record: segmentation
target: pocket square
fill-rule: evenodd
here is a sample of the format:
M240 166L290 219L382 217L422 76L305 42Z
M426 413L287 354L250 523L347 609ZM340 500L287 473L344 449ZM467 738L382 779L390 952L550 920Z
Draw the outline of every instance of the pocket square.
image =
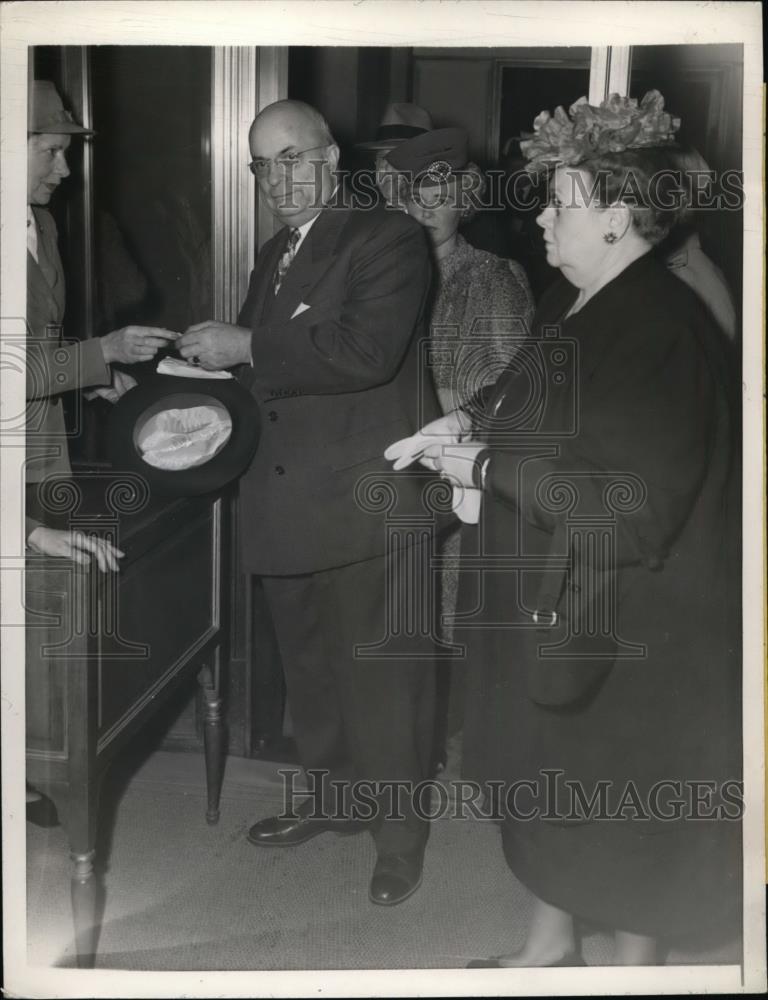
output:
M307 303L301 302L294 311L290 318L293 319L300 315L304 312L311 308Z

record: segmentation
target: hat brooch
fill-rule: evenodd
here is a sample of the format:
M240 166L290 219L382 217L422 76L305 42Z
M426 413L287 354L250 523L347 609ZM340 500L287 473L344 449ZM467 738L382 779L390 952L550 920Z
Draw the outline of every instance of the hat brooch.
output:
M450 164L444 160L438 160L430 164L425 171L426 176L431 180L438 183L448 181L452 174L452 169Z

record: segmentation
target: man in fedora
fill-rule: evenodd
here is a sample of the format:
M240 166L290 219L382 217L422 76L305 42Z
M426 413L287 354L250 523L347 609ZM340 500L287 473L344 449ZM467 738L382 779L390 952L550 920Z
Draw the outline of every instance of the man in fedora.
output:
M73 137L91 136L94 132L75 122L65 107L52 81L33 80L30 91L28 117L27 302L27 445L26 484L39 484L50 476L71 475L61 394L68 391L92 387L95 393L113 402L136 383L130 376L110 367L114 361L125 364L148 360L178 335L170 330L129 326L92 339L65 342L60 338L65 307L65 284L55 222L47 207L62 182L69 176L66 154ZM101 570L117 569L121 553L103 539L88 538L80 532L58 530L28 517L26 524L27 545L33 550L50 556L62 556L86 565L94 555Z
M397 172L388 161L387 155L402 142L429 131L434 127L429 113L418 105L410 103L391 103L387 107L373 140L356 144L356 148L373 153L375 160L376 185L388 206L393 207L403 207Z
M416 566L419 588L428 584L422 558L430 544L411 534L395 549L388 540L384 512L376 513L363 484L388 478L383 452L400 428L418 428L418 410L437 413L437 402L419 357L430 268L424 233L405 213L352 208L336 195L339 150L326 121L315 109L298 101L281 101L264 108L250 128L251 165L265 205L285 227L261 249L237 326L210 321L190 327L178 343L180 353L212 370L241 365L261 410L261 441L240 486L242 557L245 568L261 577L278 638L301 763L312 774L315 794L291 814L259 820L249 831L249 841L259 847L295 846L329 830L342 834L371 829L378 853L368 895L374 904L395 905L410 896L420 884L428 824L415 799L418 784L428 777L433 707L433 635L415 649L408 637L389 633L390 618L421 620L405 578L409 566ZM397 516L424 519L423 481L406 476L392 485ZM374 801L371 821L348 800L366 786ZM386 653L370 655L371 647L390 637ZM393 810L390 794L396 781L401 789Z

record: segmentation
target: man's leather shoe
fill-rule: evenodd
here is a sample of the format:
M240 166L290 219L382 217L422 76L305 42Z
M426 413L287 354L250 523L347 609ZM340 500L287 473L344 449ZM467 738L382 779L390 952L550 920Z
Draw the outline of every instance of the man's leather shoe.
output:
M342 836L359 833L369 828L369 824L355 820L339 820L315 819L301 815L294 819L273 816L259 821L250 828L247 838L253 845L286 847L299 845L324 832L333 832Z
M388 906L395 905L405 900L417 890L422 880L423 848L416 852L404 855L394 854L383 854L378 858L369 888L369 899L375 904Z

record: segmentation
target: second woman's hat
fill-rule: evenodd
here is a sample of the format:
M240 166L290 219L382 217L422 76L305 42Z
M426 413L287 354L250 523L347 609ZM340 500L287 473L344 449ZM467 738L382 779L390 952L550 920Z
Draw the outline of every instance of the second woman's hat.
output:
M389 162L397 170L408 175L411 182L423 187L444 184L456 176L464 172L469 163L467 133L461 128L444 128L430 131L402 143L388 155Z
M433 128L431 117L426 110L412 103L392 103L387 107L373 140L357 144L357 148L374 152L393 149L400 144Z

